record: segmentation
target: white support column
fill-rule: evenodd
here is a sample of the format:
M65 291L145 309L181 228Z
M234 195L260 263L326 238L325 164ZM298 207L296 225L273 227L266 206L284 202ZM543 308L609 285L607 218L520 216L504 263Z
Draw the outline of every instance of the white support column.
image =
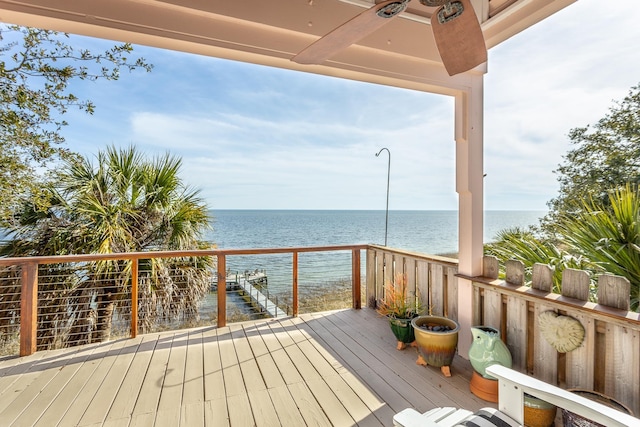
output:
M478 73L471 76L471 85L469 89L458 94L455 99L456 178L456 188L459 198L459 273L470 276L482 275L483 238L483 74ZM466 359L473 338L470 329L473 319L473 293L471 281L458 278L458 318L461 328L459 334L458 353Z

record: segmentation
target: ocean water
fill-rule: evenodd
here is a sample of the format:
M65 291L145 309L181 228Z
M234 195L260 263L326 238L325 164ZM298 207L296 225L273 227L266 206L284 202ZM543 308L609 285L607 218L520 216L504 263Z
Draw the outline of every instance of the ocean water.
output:
M213 230L205 237L222 249L249 248L271 248L363 244L384 244L385 224L385 211L305 210L213 210ZM458 253L458 234L457 211L390 211L387 238L387 247L434 255ZM299 255L299 286L315 286L347 279L351 276L351 252L303 253ZM290 288L292 273L292 254L275 254L269 255L227 257L227 268L232 272L260 269L267 270L270 288ZM540 211L486 211L485 216L485 242L493 241L498 231L506 228L534 226L546 212Z
M218 248L258 248L363 244L384 244L385 230L385 211L327 210L217 210L211 212L213 219L213 231L207 234L207 239L217 244ZM457 211L390 211L387 235L387 246L395 248L430 254L442 254L458 252L458 234ZM484 242L490 242L494 240L498 231L516 226L525 227L536 224L547 213L543 211L485 211Z

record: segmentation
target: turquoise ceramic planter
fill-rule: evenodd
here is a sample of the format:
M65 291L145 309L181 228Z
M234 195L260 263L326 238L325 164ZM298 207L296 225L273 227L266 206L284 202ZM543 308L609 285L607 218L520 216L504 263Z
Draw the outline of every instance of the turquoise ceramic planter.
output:
M486 368L492 365L497 364L510 368L512 367L512 357L506 345L500 338L500 334L498 330L492 327L486 326L477 326L471 328L473 336L473 342L469 351L469 359L474 369L485 378L491 379L495 379L486 373Z

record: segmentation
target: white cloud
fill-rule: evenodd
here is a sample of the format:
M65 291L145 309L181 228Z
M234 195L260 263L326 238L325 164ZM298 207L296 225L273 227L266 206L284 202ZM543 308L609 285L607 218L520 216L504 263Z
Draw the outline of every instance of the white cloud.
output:
M86 154L108 144L127 145L132 143L151 153L169 151L183 158L185 180L202 190L202 195L216 208L243 208L384 209L387 171L386 152L379 159L373 155L385 146L392 152L390 209L456 209L453 125L453 100L445 97L216 59L140 47L135 49L157 66L151 74L125 75L119 82L81 86L98 105L96 115L85 121L74 115L67 135L71 148ZM610 6L594 0L582 0L491 50L485 89L485 206L489 209L544 209L547 201L556 195L557 185L554 171L569 147L567 135L572 128L594 123L606 113L614 99L622 99L639 80L640 56L635 50L640 37L640 11L634 0L618 0Z

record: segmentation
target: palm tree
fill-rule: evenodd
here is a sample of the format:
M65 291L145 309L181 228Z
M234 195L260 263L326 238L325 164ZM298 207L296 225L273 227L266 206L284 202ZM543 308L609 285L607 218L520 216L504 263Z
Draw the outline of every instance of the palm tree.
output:
M209 227L207 207L198 196L198 192L186 187L179 178L181 160L168 154L148 160L133 147L122 149L110 147L98 153L96 165L86 158L65 163L54 186L49 189L51 204L47 212L37 212L28 206L23 210L19 225L11 230L13 239L0 250L2 255L17 256L137 252L155 250L180 250L206 248L202 233ZM115 311L120 317L130 315L130 263L122 261L102 261L78 265L58 264L46 266L39 274L39 284L47 298L39 300L40 312L46 314L39 317L39 345L71 345L109 339ZM143 331L150 328L159 320L194 319L197 315L197 306L208 290L211 280L213 261L210 257L141 260L139 267L139 315ZM65 332L60 331L60 324L65 325Z
M640 189L628 183L626 186L609 192L609 205L595 199L582 200L583 210L577 215L561 215L559 222L559 231L563 240L572 252L579 254L589 259L607 272L625 277L630 281L631 287L630 301L632 310L638 310L640 301Z

